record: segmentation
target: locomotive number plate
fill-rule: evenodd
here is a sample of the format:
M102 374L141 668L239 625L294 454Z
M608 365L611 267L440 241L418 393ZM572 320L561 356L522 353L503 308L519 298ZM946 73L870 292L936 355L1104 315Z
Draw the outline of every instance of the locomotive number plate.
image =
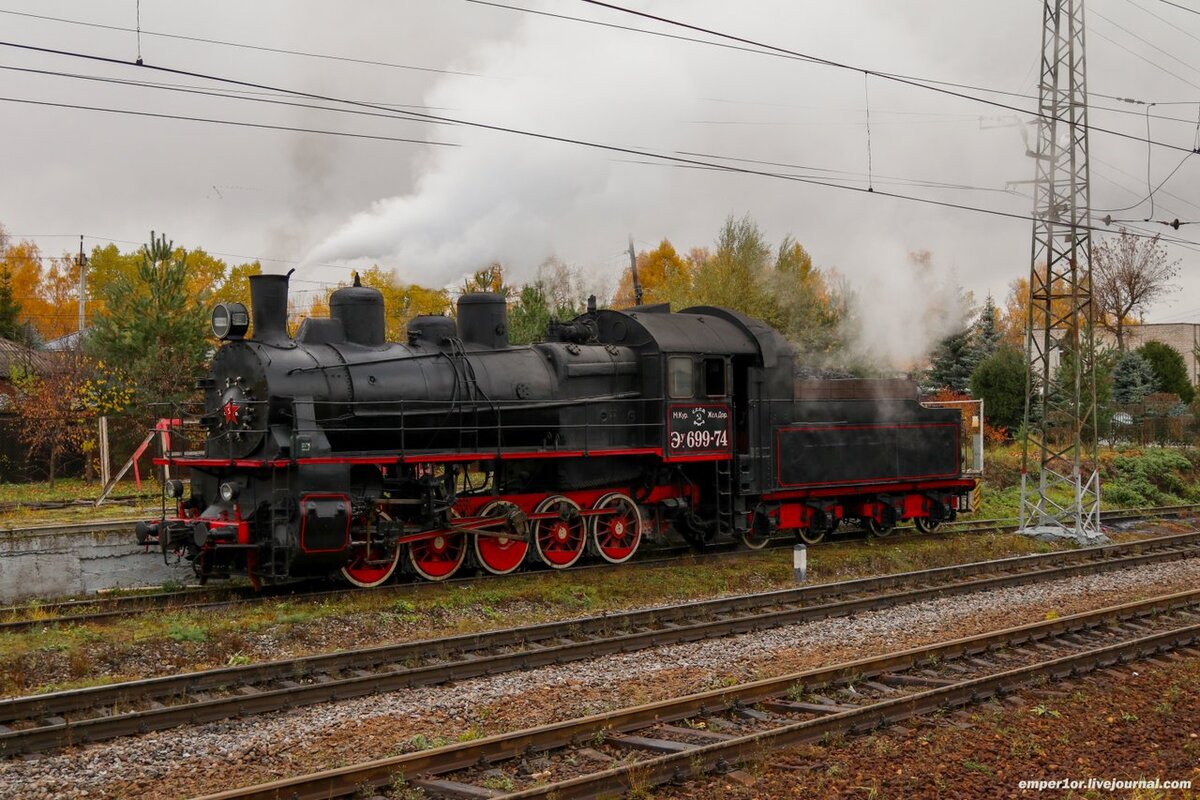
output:
M707 404L703 405L670 405L668 412L668 455L690 455L725 454L730 452L730 409L728 405Z

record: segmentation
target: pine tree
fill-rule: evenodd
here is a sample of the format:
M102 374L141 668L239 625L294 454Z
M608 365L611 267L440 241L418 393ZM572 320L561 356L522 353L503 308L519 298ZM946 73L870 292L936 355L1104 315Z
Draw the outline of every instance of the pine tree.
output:
M152 231L150 243L143 249L141 264L134 275L123 274L104 286L98 296L104 312L98 314L87 345L102 361L121 365L133 378L143 401L178 400L190 393L194 377L201 370L209 345L206 338L207 294L196 295L187 291L188 272L185 253L176 252L165 236L156 238Z
M994 354L1000 346L1002 334L997 306L989 292L986 298L985 303L972 327L972 339L971 343L974 361L973 368Z
M966 328L961 331L946 337L938 345L934 353L927 375L927 384L934 389L945 388L960 392L967 390L973 372L978 363L972 345L971 328Z
M1134 404L1142 402L1145 397L1156 390L1156 380L1153 367L1149 361L1136 351L1129 351L1122 354L1114 366L1112 373L1112 391L1114 401L1120 404Z
M17 340L21 338L21 326L18 320L21 309L20 304L15 300L12 285L12 274L8 268L4 267L0 272L0 338L12 340Z

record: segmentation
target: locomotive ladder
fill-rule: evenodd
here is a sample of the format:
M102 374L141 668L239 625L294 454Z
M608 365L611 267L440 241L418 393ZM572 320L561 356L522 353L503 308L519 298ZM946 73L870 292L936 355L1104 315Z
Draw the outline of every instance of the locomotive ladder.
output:
M734 501L732 487L732 477L731 462L727 460L719 460L714 462L716 475L715 487L716 519L719 531L732 533L736 532L734 516Z
M272 480L273 486L269 522L269 567L261 571L275 577L286 577L286 548L278 546L280 542L287 542L286 532L290 523L292 499L290 489L290 470L275 469L273 473ZM285 532L283 536L276 535L280 528ZM280 487L281 473L284 485Z

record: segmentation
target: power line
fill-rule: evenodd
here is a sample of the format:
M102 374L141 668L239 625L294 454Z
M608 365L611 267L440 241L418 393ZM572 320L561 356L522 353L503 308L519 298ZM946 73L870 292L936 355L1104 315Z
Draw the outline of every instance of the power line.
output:
M132 33L136 32L142 35L242 49L294 56L406 70L467 77L488 77L477 73L397 63L272 47L220 40L209 38L153 31L77 20L66 18L0 9L0 14L15 16L91 28Z
M64 108L114 114L241 127L345 137L350 138L451 147L460 147L456 143L368 134L267 124L139 111L134 110L64 103L0 96L0 102L7 102L47 107Z
M1194 72L1200 72L1196 67L1175 56L1169 52L1130 30L1125 26L1117 22L1097 11L1091 10L1090 14L1101 19L1125 33L1129 36ZM1147 61L1154 66L1169 75L1187 83L1196 88L1200 87L1184 79L1175 73L1156 63Z
M1035 112L985 99L937 88L962 89L1023 99L1038 100L1037 96L1029 93L980 86L951 81L875 71L851 65L843 65L818 57L761 44L754 47L738 46L711 40L679 35L570 15L543 11L490 0L465 0L470 3L523 13L709 46L760 55L838 67L857 72L866 72L876 76L909 83L913 86L999 107L1008 110L1038 116ZM604 3L595 4L698 31L705 29ZM1120 114L1140 113L1121 108L1095 105L1089 101L1088 109ZM1089 97L1099 97L1121 102L1143 102L1129 98L1090 91ZM1197 101L1164 102L1160 100L1157 105L1193 104ZM1092 126L1092 130L1122 136L1124 134ZM711 34L738 41L748 41L716 32ZM1183 122L1190 121L1171 117L1162 118Z
M411 117L441 121L476 129L521 136L542 141L574 145L607 152L645 157L676 163L715 168L731 173L778 179L908 201L931 206L960 210L1025 221L1037 221L1031 215L957 203L888 191L869 192L865 189L821 180L687 158L671 153L662 153L493 124L412 111L400 111L357 101L351 101L331 96L282 88L270 85L151 64L138 65L123 59L4 41L0 41L0 46L103 63L136 67L175 75L270 91L281 92L323 101L342 103L392 113L401 119ZM1146 141L1136 137L1109 131L1103 131L1139 141ZM1186 148L1164 144L1167 148L1192 152ZM1090 225L1088 230L1101 230Z
M1159 0L1166 5L1174 7L1193 14L1200 15L1200 11L1169 0Z
M4 65L0 65L0 70L52 77L63 77L79 80L142 88L146 88L227 99L231 99L317 110L322 110L368 117L395 119L391 114L375 113L353 109L336 108L328 106L318 106L284 100L285 94L260 92L247 92L234 90L220 91L209 88L151 81L142 81L104 76ZM381 104L393 109L402 108L431 108L430 106L395 104L397 105Z

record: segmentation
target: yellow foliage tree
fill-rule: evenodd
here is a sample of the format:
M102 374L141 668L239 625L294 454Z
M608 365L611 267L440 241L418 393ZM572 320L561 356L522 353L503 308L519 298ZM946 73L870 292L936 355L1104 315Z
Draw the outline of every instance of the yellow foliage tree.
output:
M643 305L667 302L686 293L694 273L695 263L680 256L669 240L663 239L655 250L639 252L636 259L639 278L643 291ZM622 308L632 307L636 302L631 271L625 270L622 275L613 299L613 307Z

